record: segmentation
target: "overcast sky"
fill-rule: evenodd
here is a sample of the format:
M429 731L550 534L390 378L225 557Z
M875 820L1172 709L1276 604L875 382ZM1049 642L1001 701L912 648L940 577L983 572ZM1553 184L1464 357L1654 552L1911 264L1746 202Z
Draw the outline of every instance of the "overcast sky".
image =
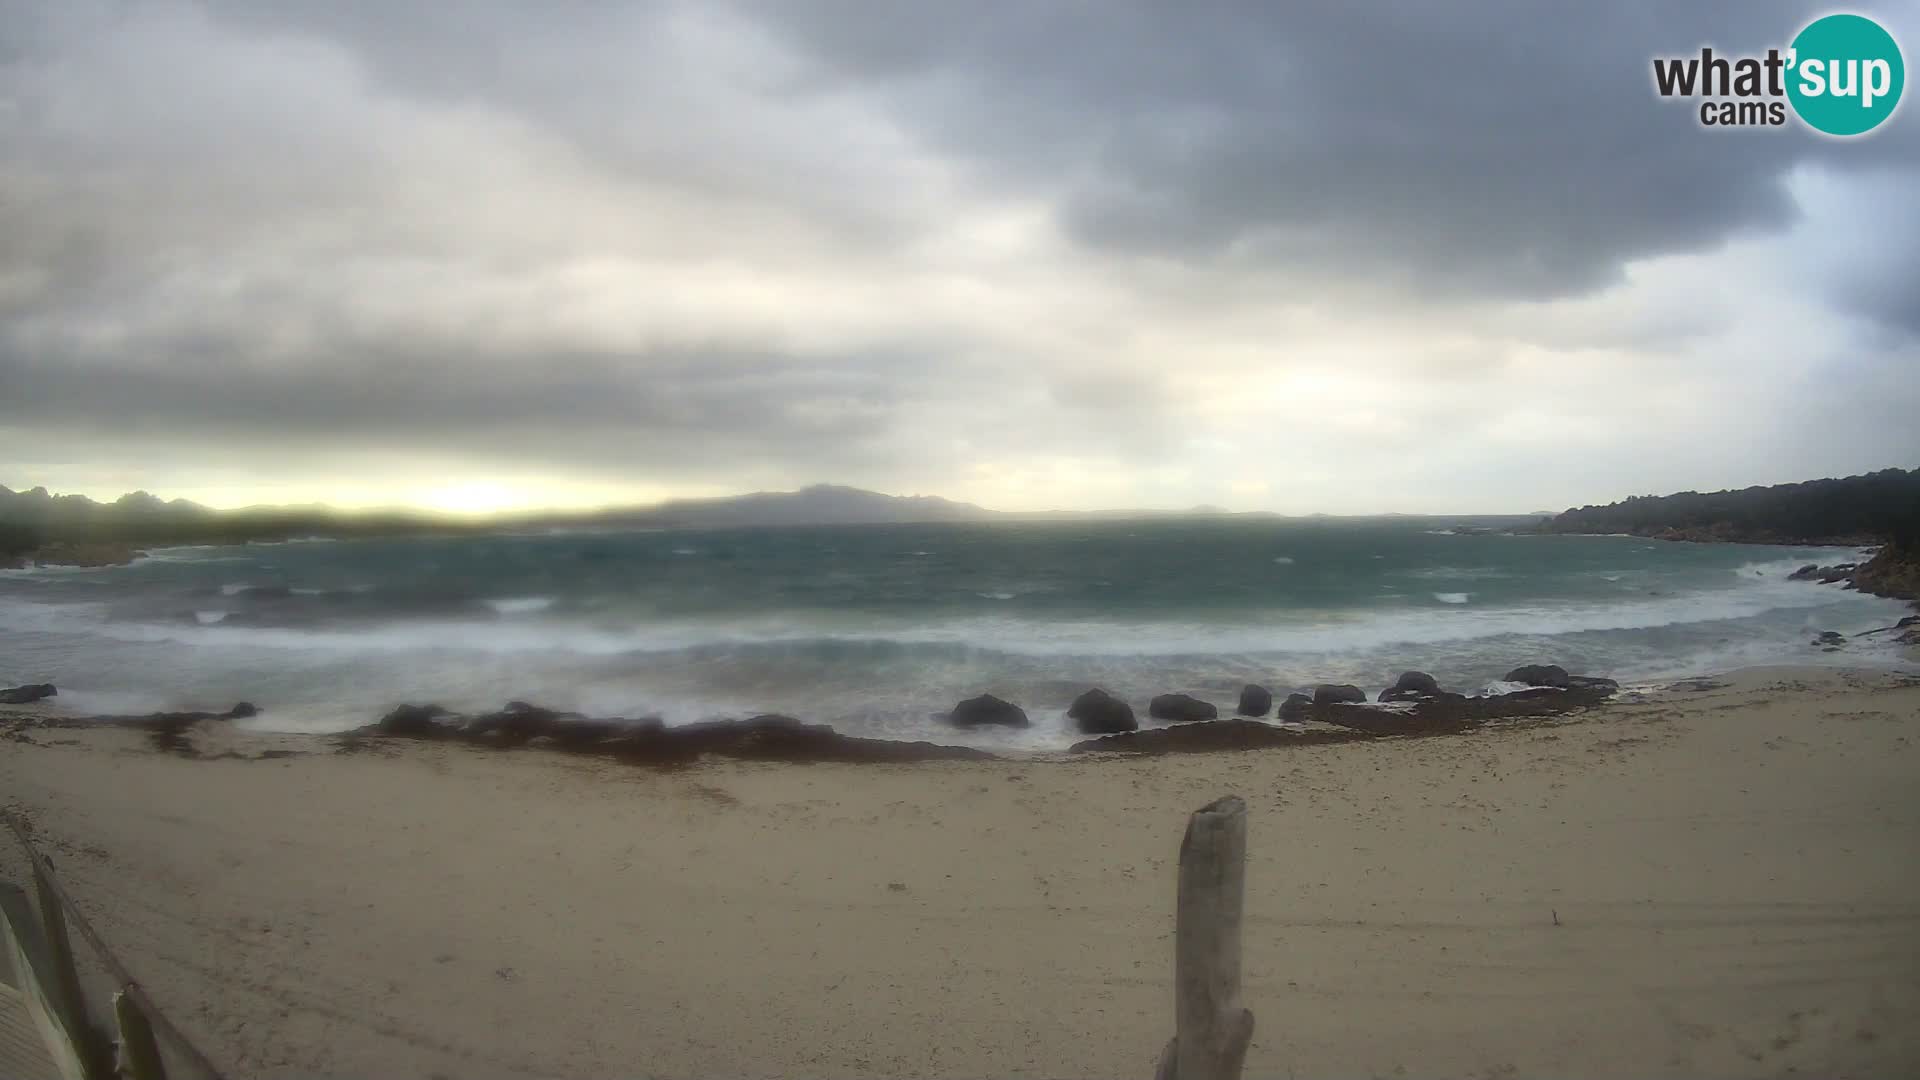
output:
M1782 46L1824 4L1708 4L1007 2L396 3L391 0L0 0L0 482L109 496L137 487L226 506L261 501L410 502L449 508L640 501L833 481L1013 509L1217 505L1288 512L1527 511L1656 492L1769 483L1920 463L1920 108L1911 101L1869 138L1828 140L1799 128L1709 132L1690 106L1654 97L1652 56ZM1866 6L1907 48L1920 55L1920 4Z

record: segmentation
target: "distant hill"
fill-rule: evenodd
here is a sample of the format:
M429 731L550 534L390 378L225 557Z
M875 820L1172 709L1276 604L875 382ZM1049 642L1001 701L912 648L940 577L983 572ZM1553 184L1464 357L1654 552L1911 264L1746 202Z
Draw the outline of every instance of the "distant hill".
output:
M253 507L222 512L184 500L164 501L142 490L105 504L79 495L53 495L41 486L19 493L0 485L0 559L11 559L62 544L61 561L74 557L72 549L82 546L81 561L118 561L130 546L238 543L316 535L341 536L406 535L554 525L615 528L714 528L816 525L851 525L990 520L1001 515L974 505L930 496L899 497L848 487L822 484L791 492L763 492L725 498L674 501L655 506L587 512L529 514L474 521L399 510L351 512L320 506Z
M1766 543L1820 544L1891 543L1898 547L1920 547L1920 471L1894 468L1857 476L1706 493L1686 492L1662 496L1637 496L1611 504L1570 509L1539 525L1539 531L1558 533L1622 533L1666 539Z
M789 492L761 492L737 496L695 500L678 500L646 508L606 511L570 516L570 520L612 525L704 528L974 521L1000 517L996 511L935 496L894 496L846 486L820 484ZM553 520L556 515L541 515L537 520Z

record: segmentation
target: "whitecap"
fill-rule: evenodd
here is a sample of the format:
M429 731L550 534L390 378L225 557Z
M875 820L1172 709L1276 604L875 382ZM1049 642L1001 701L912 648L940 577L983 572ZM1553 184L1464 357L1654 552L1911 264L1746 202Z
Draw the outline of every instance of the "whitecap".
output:
M199 610L194 613L197 622L202 625L210 625L219 623L225 620L229 613L221 610Z
M230 597L244 593L252 587L249 583L242 582L240 583L233 583L223 584L220 589L221 595Z
M1445 593L1437 592L1433 594L1435 599L1447 604L1465 604L1469 602L1470 594L1461 592L1451 592Z
M1272 559L1273 563L1281 565L1290 565L1294 563L1294 559L1287 556L1277 556Z
M532 596L488 599L484 602L496 612L502 615L508 615L532 613L547 610L555 602L552 596Z

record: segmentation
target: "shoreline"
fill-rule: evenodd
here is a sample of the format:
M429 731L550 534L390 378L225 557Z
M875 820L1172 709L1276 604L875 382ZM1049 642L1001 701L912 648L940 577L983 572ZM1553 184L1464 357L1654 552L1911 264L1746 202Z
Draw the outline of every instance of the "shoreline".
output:
M0 700L0 734L15 736L27 730L110 728L147 733L156 748L188 758L199 756L193 734L222 723L239 738L454 743L489 750L530 750L609 758L641 765L679 765L707 756L801 763L890 763L963 759L1017 761L1116 753L1153 756L1250 750L1346 741L1459 734L1511 722L1545 720L1609 706L1644 703L1679 689L1778 668L1899 677L1920 671L1920 629L1904 618L1895 624L1855 633L1853 639L1898 630L1883 664L1782 662L1627 682L1574 674L1572 689L1499 680L1465 694L1440 689L1436 695L1393 696L1391 690L1329 705L1307 703L1299 690L1290 695L1302 704L1290 714L1284 688L1271 695L1272 706L1262 714L1243 714L1223 706L1212 719L1170 720L1141 712L1137 728L1102 731L1075 727L1067 716L1058 747L996 745L980 736L999 731L1019 736L1030 728L954 725L927 738L855 735L828 724L774 712L669 723L656 716L595 716L514 700L493 711L458 712L431 705L403 703L357 727L325 732L250 725L264 710L245 699L224 710L191 709L132 714L68 712L53 685L13 687L13 691L48 691L36 700Z
M666 771L562 754L500 755L438 741L327 748L325 738L210 729L199 761L150 751L137 731L66 729L0 754L0 791L36 825L68 888L162 1008L233 1075L690 1076L945 1077L1145 1074L1169 1034L1173 863L1187 812L1226 792L1251 806L1245 996L1258 1018L1246 1076L1337 1075L1887 1075L1920 1064L1920 975L1909 950L1919 927L1919 678L1889 672L1779 667L1745 670L1550 720L1487 726L1464 735L1154 758L1104 754L850 766L708 759Z

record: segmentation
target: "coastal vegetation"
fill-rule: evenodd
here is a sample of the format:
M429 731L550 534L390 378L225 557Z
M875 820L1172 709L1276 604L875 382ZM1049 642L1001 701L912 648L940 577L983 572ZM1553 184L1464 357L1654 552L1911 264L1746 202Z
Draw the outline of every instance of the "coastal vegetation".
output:
M1690 491L1661 496L1636 496L1610 504L1570 509L1541 524L1540 531L1552 533L1623 533L1660 539L1813 545L1886 544L1908 550L1920 547L1920 471L1892 468L1857 476L1703 493Z

